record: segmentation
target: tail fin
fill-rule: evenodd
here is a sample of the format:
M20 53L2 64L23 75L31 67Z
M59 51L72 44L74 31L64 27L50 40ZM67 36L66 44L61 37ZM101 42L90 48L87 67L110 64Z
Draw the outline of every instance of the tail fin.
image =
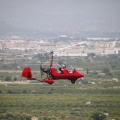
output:
M29 67L25 67L22 72L22 76L28 79L29 80L35 80L35 79L32 75L31 68Z

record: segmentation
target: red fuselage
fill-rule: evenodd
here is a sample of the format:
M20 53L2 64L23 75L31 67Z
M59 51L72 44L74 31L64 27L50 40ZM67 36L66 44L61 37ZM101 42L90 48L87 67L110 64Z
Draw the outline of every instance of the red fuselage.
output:
M79 78L84 77L84 75L80 73L76 70L72 71L74 72L69 71L65 68L60 68L60 73L58 72L57 71L55 68L52 67L50 68L52 79L56 80L57 79L64 79L73 80L77 80Z

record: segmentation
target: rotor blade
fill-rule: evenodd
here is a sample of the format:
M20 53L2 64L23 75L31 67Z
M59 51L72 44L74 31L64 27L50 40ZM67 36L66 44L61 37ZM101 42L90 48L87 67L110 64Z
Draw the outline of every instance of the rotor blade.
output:
M72 69L76 69L71 65L70 66Z

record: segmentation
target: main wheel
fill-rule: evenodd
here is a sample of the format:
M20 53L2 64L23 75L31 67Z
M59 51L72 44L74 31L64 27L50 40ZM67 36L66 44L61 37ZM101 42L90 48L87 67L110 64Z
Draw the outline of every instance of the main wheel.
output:
M71 83L74 84L75 84L76 80L71 80Z

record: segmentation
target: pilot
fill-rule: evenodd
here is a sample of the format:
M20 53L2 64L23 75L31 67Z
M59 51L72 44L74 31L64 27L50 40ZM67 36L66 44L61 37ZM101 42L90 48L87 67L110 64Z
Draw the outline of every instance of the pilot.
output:
M63 68L66 68L66 66L67 65L63 64Z
M63 72L63 69L67 67L66 66L64 63L61 68L60 66L59 69L62 75Z

